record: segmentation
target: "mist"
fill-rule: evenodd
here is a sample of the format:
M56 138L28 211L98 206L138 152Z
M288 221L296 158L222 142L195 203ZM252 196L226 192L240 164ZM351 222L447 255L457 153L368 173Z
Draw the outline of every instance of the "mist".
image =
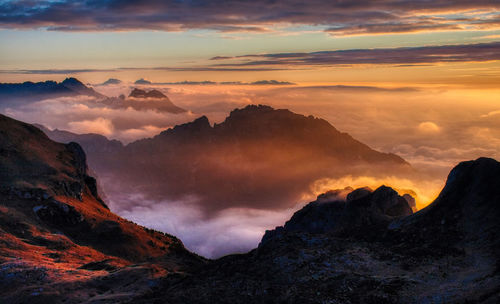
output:
M460 161L484 156L500 158L500 106L498 90L481 90L452 87L396 87L331 85L275 87L271 86L191 85L150 85L148 89L156 88L166 94L174 104L188 111L184 113L172 114L149 108L115 107L98 103L87 97L54 98L3 108L2 112L17 119L77 133L96 133L127 143L143 138L152 137L173 126L191 121L203 115L207 116L212 124L222 122L231 110L250 104L263 104L325 119L342 132L346 132L362 142L379 151L395 153L407 160L418 173L410 175L374 174L368 171L360 171L353 174L346 170L341 172L325 171L321 174L309 173L319 167L325 167L328 160L307 159L307 150L289 152L293 157L283 157L280 151L268 151L268 164L260 163L264 168L283 161L272 177L253 165L250 158L227 151L204 151L206 162L189 165L198 170L196 175L180 166L176 169L184 177L177 179L167 179L153 172L142 172L152 180L153 187L134 185L135 179L123 176L117 184L117 176L111 175L98 176L112 211L140 224L178 236L188 248L202 255L212 258L235 252L245 252L257 246L265 230L282 224L296 210L319 194L331 189L367 186L374 188L384 184L403 192L410 190L416 194L417 208L423 208L433 200L441 188L451 167ZM95 87L100 93L112 96L129 93L131 84ZM220 180L233 181L235 189L220 189ZM191 176L197 176L196 189L187 187L186 180ZM138 167L151 156L143 155L136 160ZM244 151L252 151L252 144L248 143ZM302 155L299 162L294 162L296 155Z

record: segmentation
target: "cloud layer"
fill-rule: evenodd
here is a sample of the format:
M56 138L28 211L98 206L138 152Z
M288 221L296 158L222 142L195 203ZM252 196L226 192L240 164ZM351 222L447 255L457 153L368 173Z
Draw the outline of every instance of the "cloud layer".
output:
M77 132L97 132L126 141L155 135L173 125L189 121L206 113L212 122L220 123L235 108L251 104L269 104L276 108L288 108L295 112L324 118L337 128L379 150L396 153L412 163L415 168L425 171L426 175L417 179L403 179L392 177L380 179L367 175L361 177L349 176L322 178L308 185L309 179L293 180L295 167L284 166L285 182L270 185L270 191L241 193L248 196L243 198L262 203L267 196L266 207L247 204L226 209L209 218L197 204L200 198L188 194L179 199L166 200L165 196L154 199L147 193L130 188L121 189L115 178L100 177L113 211L147 226L178 235L189 248L207 256L214 257L233 252L241 252L256 246L265 230L282 224L292 211L319 193L330 189L368 185L375 188L382 183L400 189L410 189L418 193L419 207L429 202L438 191L451 167L460 161L485 156L500 158L500 104L497 90L455 90L406 87L348 86L344 85L302 86L236 86L151 85L166 93L174 103L192 112L174 115L148 109L118 108L96 103L86 97L51 99L10 107L3 112L18 119ZM128 85L100 86L99 91L110 96L129 92ZM214 188L213 180L220 189L220 179L216 178L216 171L206 170L201 174L207 182L206 189ZM230 158L219 158L215 164L233 166ZM256 174L254 189L261 180L266 188L268 182Z
M371 49L358 49L327 51L323 51L304 53L284 53L254 54L232 57L213 57L211 60L224 61L217 66L226 67L263 66L287 66L291 67L304 66L322 66L355 65L368 64L372 65L385 64L393 65L404 64L425 64L463 62L476 62L500 60L500 42L457 45L387 48Z
M24 1L0 1L0 26L6 28L45 28L62 31L111 31L147 29L152 30L175 31L191 29L208 29L224 32L269 32L276 25L313 25L323 27L327 32L337 35L392 33L444 30L472 30L498 28L500 22L498 13L499 3L493 0L465 1L414 1L410 0L338 1L313 0L308 2L294 0L282 1L259 0L255 1L228 0L204 1L159 1L155 0L139 1L122 0L98 1Z

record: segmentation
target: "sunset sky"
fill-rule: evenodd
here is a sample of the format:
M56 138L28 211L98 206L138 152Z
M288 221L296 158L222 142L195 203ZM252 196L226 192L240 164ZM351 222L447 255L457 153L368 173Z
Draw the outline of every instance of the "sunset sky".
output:
M157 82L184 81L255 81L263 78L300 83L400 83L430 85L443 84L493 87L499 83L500 4L496 1L407 1L403 0L363 1L282 1L0 1L0 65L2 81L38 80L48 78L60 79L70 74L78 76L88 82L101 82L112 76L129 81L144 78Z
M189 111L181 114L126 108L97 107L84 97L51 99L0 109L2 113L24 121L79 133L97 133L128 143L141 138L153 136L170 127L206 114L212 123L222 121L232 109L250 104L264 104L326 119L338 129L380 151L396 153L429 176L428 180L373 180L369 175L358 180L348 176L340 180L322 181L321 191L334 187L369 185L375 187L385 182L418 191L420 208L428 204L439 191L450 168L460 161L485 156L500 159L500 1L393 0L283 1L260 0L248 1L167 1L153 0L139 1L117 0L61 1L0 0L0 82L63 80L68 77L75 77L106 96L128 95L138 79L146 79L152 83L139 87L160 89L173 103ZM111 202L115 212L146 225L178 235L199 252L210 256L216 254L203 246L206 236L198 231L215 231L222 234L221 245L234 235L246 234L238 248L248 249L256 245L264 230L282 222L296 209L279 212L264 210L226 210L216 222L205 222L202 215L168 204L153 203L150 209L121 209ZM111 77L123 82L116 85L99 85Z

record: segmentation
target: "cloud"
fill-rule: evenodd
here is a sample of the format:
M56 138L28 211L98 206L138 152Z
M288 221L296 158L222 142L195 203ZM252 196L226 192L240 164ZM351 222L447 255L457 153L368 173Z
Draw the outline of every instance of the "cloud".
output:
M31 123L38 123L53 129L67 130L77 133L98 133L114 139L118 139L126 143L141 138L153 136L174 125L194 120L195 115L190 112L172 114L161 110L162 105L158 103L145 101L143 107L125 107L102 103L86 96L66 97L47 99L29 103L16 105L0 110L7 115ZM112 91L117 90L116 85L108 89ZM151 108L156 105L160 110ZM107 86L101 88L108 90Z
M38 75L69 75L85 73L96 73L111 72L111 73L123 71L158 71L181 72L238 72L242 71L253 72L278 71L285 68L273 67L274 68L266 67L261 68L251 67L228 67L206 66L200 66L196 67L150 67L146 68L142 67L120 67L112 69L6 69L0 70L0 74L15 74ZM137 84L148 84L146 79L145 82L140 82Z
M70 122L97 121L102 118L112 122L114 132L110 136L127 142L145 136L152 136L173 125L186 122L205 114L214 122L221 122L232 109L249 104L269 104L277 108L288 108L297 113L325 118L338 129L349 134L372 147L387 152L394 152L408 160L417 169L423 171L423 176L412 176L376 178L367 174L358 177L340 174L335 178L333 169L323 178L311 178L296 174L307 161L294 167L284 163L280 170L260 173L255 165L239 168L232 165L243 163L231 152L201 163L197 173L185 172L186 176L199 176L202 184L197 193L185 187L186 183L177 187L184 193L167 201L166 194L152 198L144 189L132 189L116 183L116 178L100 178L111 201L111 209L128 218L150 227L171 233L180 237L188 247L206 256L215 257L232 252L242 252L255 247L265 230L284 223L289 215L320 192L347 186L369 186L375 188L382 183L401 189L412 189L418 193L419 208L432 200L434 191L442 186L451 167L460 161L486 156L500 159L500 121L498 117L498 90L455 90L405 87L351 86L342 84L327 86L229 86L151 85L152 89L168 90L168 96L178 105L192 112L176 115L150 110L136 110L132 108L115 108L97 104L87 97L50 99L7 109L6 114L25 121L42 123L52 128L69 129ZM239 208L227 208L210 217L197 205L202 198L214 202L214 208L219 208L218 201L239 203ZM229 182L227 193L220 193L221 173L235 174L241 168L244 179L222 176ZM423 122L432 122L441 130L431 136L417 128ZM130 87L124 85L121 92L119 86L98 87L101 92L127 93ZM147 181L158 182L151 172L140 172ZM270 162L277 162L285 157L278 154ZM176 162L182 175L186 167ZM219 192L219 196L212 195L210 191ZM150 161L146 156L138 161ZM268 183L270 176L276 183ZM256 188L263 191L248 191ZM219 188L213 186L215 180ZM203 155L210 156L206 150ZM236 190L232 193L232 184Z
M485 61L500 60L500 42L492 42L490 43L451 45L411 47L364 49L338 50L330 51L321 51L306 53L282 53L254 54L232 57L229 59L224 59L225 63L220 63L216 66L227 67L260 66L322 66L353 65L372 64L370 65L387 64L391 65L408 64L462 62L480 62Z
M80 134L91 133L95 133L104 135L108 136L113 134L114 128L113 124L111 120L99 117L93 120L73 121L68 123L69 131Z
M201 210L195 205L190 204L188 199L181 202L160 200L161 201L150 201L140 205L134 205L132 201L147 201L147 198L138 193L125 198L122 197L120 202L111 202L111 209L121 216L147 227L172 234L180 238L188 249L209 258L217 258L232 253L244 253L256 247L267 229L273 229L278 225L282 225L293 213L299 206L280 211L258 210L247 208L236 208L225 210L216 217L206 218ZM130 201L131 208L127 209L119 208L123 205L123 200Z
M421 132L429 134L438 133L440 130L440 128L436 123L428 121L427 122L423 122L418 125L418 130Z
M500 110L494 110L496 111L492 111L486 114L481 115L482 118L485 118L493 116L500 115Z
M195 1L160 1L150 0L137 2L125 0L95 1L7 1L0 2L0 26L4 28L45 28L56 31L104 31L147 30L178 31L193 29L207 29L222 32L248 32L263 33L273 30L274 25L312 25L325 28L336 35L413 32L421 30L431 31L442 30L478 30L492 28L498 26L498 2L489 0L467 1L415 1L409 0L339 1L314 0L305 2L296 0L274 1L259 0L255 1L219 0L205 2Z

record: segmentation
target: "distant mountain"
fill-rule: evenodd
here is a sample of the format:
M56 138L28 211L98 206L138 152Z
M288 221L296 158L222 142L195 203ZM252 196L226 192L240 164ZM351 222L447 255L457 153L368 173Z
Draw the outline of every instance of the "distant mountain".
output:
M105 104L112 107L123 107L127 108L130 107L136 110L149 110L161 112L165 112L175 114L183 113L187 111L186 110L177 106L165 95L161 92L157 90L153 90L147 91L135 88L134 88L126 99L124 96L118 97L112 97L104 99L99 101L100 103Z
M75 78L67 78L63 81L58 83L54 81L49 81L33 83L34 82L14 83L0 83L0 95L1 105L5 102L12 101L26 102L34 100L38 100L50 98L73 96L84 95L99 98L104 98L105 96L86 86Z
M0 84L0 109L50 98L78 96L85 96L94 97L87 103L114 108L132 108L139 111L148 110L177 114L186 112L186 110L177 106L164 94L156 90L146 91L135 89L131 92L129 98L122 97L108 97L97 92L93 89L84 85L84 84L75 78L67 78L62 82L48 81L35 83L31 82L6 84ZM118 79L110 79L104 84L119 83Z
M358 175L383 176L403 174L412 171L411 166L399 156L374 150L345 133L340 132L325 120L293 113L287 110L276 110L268 106L250 106L231 112L225 121L212 127L205 116L186 124L176 126L154 137L133 142L111 153L101 153L90 147L109 146L87 143L75 137L70 139L80 142L89 155L90 165L101 178L107 194L112 197L113 193L136 192L150 198L179 200L187 196L196 197L200 205L210 213L232 207L252 207L262 209L278 209L291 206L310 190L311 183L324 178L335 178L347 175ZM57 140L49 131L48 135ZM119 178L121 183L113 182Z
M110 78L101 84L99 84L103 86L110 85L114 85L121 84L122 82L121 80L113 78Z
M152 84L152 82L148 80L142 78L140 79L135 81L135 84L141 85L145 85Z
M42 125L35 124L33 125L42 130L49 138L57 142L65 143L76 142L80 144L84 149L87 155L92 155L95 153L112 153L117 152L123 149L123 145L120 141L116 140L108 140L104 135L90 133L86 134L78 134L67 131L59 130L57 129L51 130Z
M413 214L405 199L389 187L382 187L374 191L367 189L357 189L342 197L339 190L320 197L300 210L282 227L268 233L259 247L246 254L226 256L207 265L194 275L186 276L182 279L164 277L160 287L136 298L133 303L150 303L160 300L164 303L420 303L500 303L500 297L500 207L500 163L492 159L481 158L474 161L464 162L453 169L439 197L425 209Z
M129 97L138 98L149 98L160 99L167 98L167 96L157 90L146 91L135 88L134 88L129 95Z
M77 143L62 144L52 141L41 131L35 127L0 115L0 296L2 303L47 303L74 302L78 299L88 299L113 289L106 297L111 302L123 300L122 292L127 292L129 284L134 284L135 291L149 289L156 276L189 270L204 263L203 259L187 251L177 238L139 226L112 213L99 196L95 179L88 175L85 153Z

